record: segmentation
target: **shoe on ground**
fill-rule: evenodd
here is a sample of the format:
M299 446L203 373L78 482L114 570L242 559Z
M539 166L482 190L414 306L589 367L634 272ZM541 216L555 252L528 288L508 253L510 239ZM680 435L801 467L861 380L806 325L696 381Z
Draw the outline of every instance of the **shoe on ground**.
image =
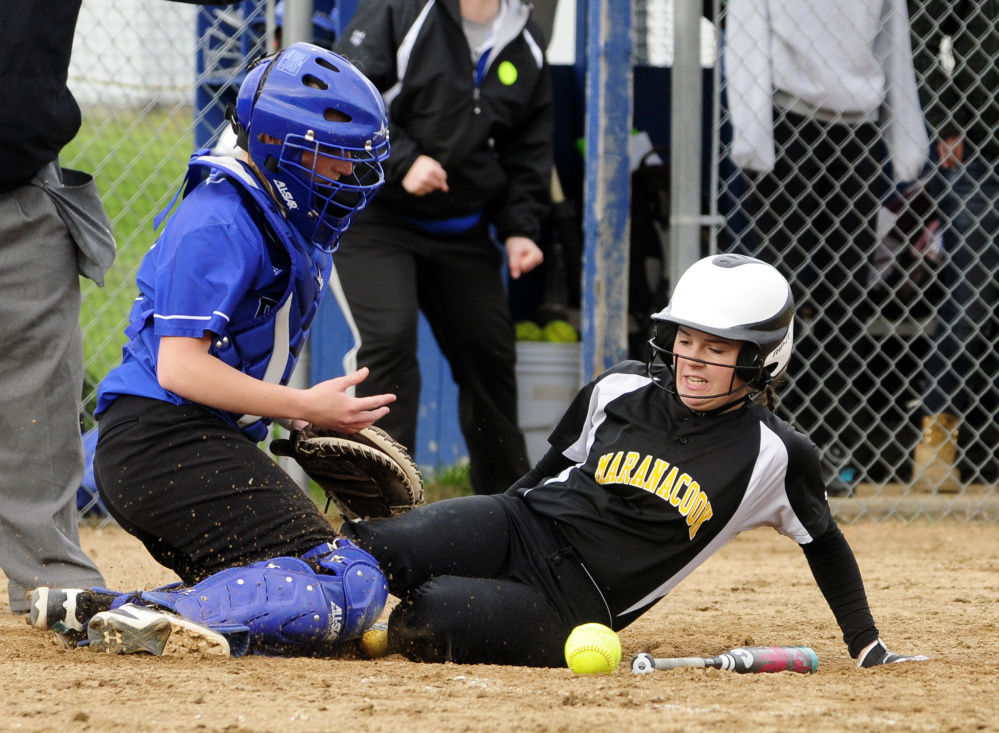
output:
M31 591L27 623L37 629L42 630L50 629L62 634L69 631L83 632L87 623L91 617L100 612L109 610L118 594L91 589L65 589L40 587Z
M91 651L113 654L147 653L158 656L230 656L230 647L226 638L221 634L171 613L128 603L115 609L98 613L89 621L87 632Z
M923 416L923 435L919 443L915 446L913 457L912 489L921 493L956 493L961 491L962 485L960 472L956 465L960 420L957 416L947 413Z

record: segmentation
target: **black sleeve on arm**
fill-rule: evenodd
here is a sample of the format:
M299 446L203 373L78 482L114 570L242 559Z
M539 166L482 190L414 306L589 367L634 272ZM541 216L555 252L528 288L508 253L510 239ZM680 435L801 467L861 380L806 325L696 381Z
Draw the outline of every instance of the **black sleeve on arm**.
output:
M814 578L831 609L841 629L851 657L855 658L869 644L877 640L879 633L871 614L859 567L851 548L838 526L833 521L826 532L810 543L801 546L803 550Z
M531 470L508 489L514 491L527 488L533 488L546 478L554 476L570 466L574 465L573 461L566 457L555 448L550 448L547 452Z

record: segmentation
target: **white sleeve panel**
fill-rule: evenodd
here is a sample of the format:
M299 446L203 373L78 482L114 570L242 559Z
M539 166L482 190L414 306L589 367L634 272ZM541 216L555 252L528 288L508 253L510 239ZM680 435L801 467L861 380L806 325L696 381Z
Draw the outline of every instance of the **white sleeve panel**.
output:
M606 406L612 401L620 396L647 386L650 382L649 377L630 374L613 374L597 383L590 398L589 407L586 420L576 441L563 452L564 456L578 463L584 461L589 454L597 429L606 419Z

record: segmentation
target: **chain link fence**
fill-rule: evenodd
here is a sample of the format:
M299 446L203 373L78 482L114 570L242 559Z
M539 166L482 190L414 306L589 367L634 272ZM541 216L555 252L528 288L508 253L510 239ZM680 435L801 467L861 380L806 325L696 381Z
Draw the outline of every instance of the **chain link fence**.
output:
M718 234L718 249L752 254L774 264L789 277L796 299L796 344L779 410L819 446L830 494L845 517L875 516L995 518L999 408L996 305L999 265L996 131L999 127L995 9L985 21L987 3L963 3L964 12L945 22L942 10L963 4L910 0L911 24L904 0L857 2L731 0L716 7L722 60L718 123L714 131L719 140L717 207L725 222ZM949 131L963 131L969 159L949 168L931 142ZM993 149L972 159L972 144L979 150L989 139Z
M970 268L957 273L962 299L995 305L997 192L947 172L933 160L905 187L893 179L878 110L854 108L827 90L807 99L795 88L785 90L770 76L753 72L759 52L774 46L744 37L763 19L742 20L738 13L764 7L754 0L715 3L702 28L703 65L725 58L712 91L719 110L710 149L717 149L715 202L721 218L709 239L722 251L743 251L772 261L792 279L798 301L796 354L779 409L819 445L839 516L848 520L862 517L997 518L997 327L995 310L979 313L971 335L952 324L956 341L977 339L975 350L960 351L957 382L969 395L967 402L930 413L957 412L956 445L950 444L953 429L938 434L937 454L952 448L961 483L949 494L913 475L913 453L922 438L927 364L950 285L945 284L946 265L960 247L953 222L960 220L987 239ZM118 241L118 257L103 289L82 280L86 378L80 416L92 450L96 384L120 359L138 264L153 241L152 220L171 200L182 182L189 153L212 142L224 126L224 104L233 101L247 60L274 46L273 0L249 0L233 7L200 8L180 3L138 0L84 0L70 69L70 84L83 110L84 128L63 154L63 163L95 174ZM966 25L938 29L939 20L924 4L914 3L911 44L925 100L939 98L946 119L992 131L999 129L995 60L999 49L977 46L992 63L992 76L966 88L972 111L932 87L934 74L975 75L953 47ZM857 35L859 14L841 14L821 26L791 28L788 43L827 71L859 61L849 45L829 47L835 38ZM661 0L636 0L635 63L670 66L672 4ZM766 100L757 122L775 132L777 145L773 173L739 165L739 104L759 95ZM947 194L968 195L967 186L991 203L991 207L946 209ZM104 523L90 476L80 497L81 515ZM826 13L852 4L806 0L795 5ZM876 18L874 36L886 19Z

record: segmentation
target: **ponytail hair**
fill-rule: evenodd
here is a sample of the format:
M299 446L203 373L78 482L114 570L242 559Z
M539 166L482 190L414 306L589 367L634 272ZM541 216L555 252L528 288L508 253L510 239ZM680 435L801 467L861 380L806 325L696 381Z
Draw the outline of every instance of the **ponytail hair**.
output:
M787 379L785 374L781 374L777 379L770 383L753 397L753 401L764 406L771 412L776 412L777 400L777 390L785 384Z

